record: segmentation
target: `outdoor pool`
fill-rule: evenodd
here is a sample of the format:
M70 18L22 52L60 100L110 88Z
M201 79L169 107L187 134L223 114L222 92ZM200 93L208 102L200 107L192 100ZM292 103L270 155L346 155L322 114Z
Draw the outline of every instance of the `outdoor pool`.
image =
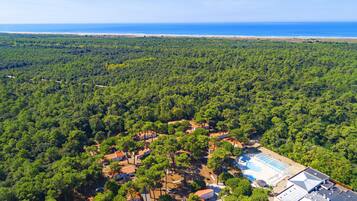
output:
M288 165L271 157L267 155L262 153L256 154L245 154L238 158L237 163L238 161L238 167L242 170L243 176L244 176L251 181L258 180L262 180L271 186L274 186L286 176L288 175Z
M272 168L276 169L277 171L281 171L281 172L286 170L288 167L289 166L285 164L264 154L260 153L262 154L259 154L255 155L256 158Z

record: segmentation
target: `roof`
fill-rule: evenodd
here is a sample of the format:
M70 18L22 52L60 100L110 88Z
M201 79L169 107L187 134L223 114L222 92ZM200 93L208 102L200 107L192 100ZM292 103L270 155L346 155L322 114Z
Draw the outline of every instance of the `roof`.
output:
M335 184L329 180L326 181L320 186L326 189L328 189L332 188Z
M152 151L148 148L141 150L138 152L138 155L144 155L149 153Z
M357 194L354 192L350 190L344 191L337 187L333 187L328 190L321 188L318 191L319 194L326 197L327 198L332 201L357 201Z
M318 178L322 180L326 180L329 179L329 176L326 175L312 168L309 167L303 171L310 173L309 174L313 175Z
M210 132L209 137L223 137L229 134L228 133L227 131L220 131L222 132L211 133Z
M120 171L121 172L125 174L134 174L136 170L136 166L134 165L128 165L123 167L122 167Z
M148 131L144 131L137 133L138 134L134 137L137 139L141 140L153 138L157 136L157 133L156 132L151 130L146 130Z
M307 193L305 190L300 187L296 185L293 185L283 191L278 195L277 194L277 199L280 201L297 201L304 197Z
M108 160L113 160L118 158L122 158L125 157L125 153L122 151L117 151L111 154L105 155L104 158Z
M199 196L200 197L201 197L208 194L212 194L214 191L211 189L202 189L204 190L200 190L196 192L195 191L195 195Z
M313 189L318 186L324 181L326 181L323 179L318 177L316 177L320 175L315 174L310 174L315 172L311 171L307 172L309 171L305 171L310 168L307 168L307 169L303 171L299 173L293 177L289 179L290 182L300 187L306 191L309 192ZM316 176L314 175L318 175Z
M314 191L315 192L312 192L308 194L302 199L300 200L303 201L328 201L323 195L319 194L318 193Z
M333 181L330 181L328 176L314 169L309 167L289 179L289 183L292 183L292 185L279 194L276 198L280 201L323 201L357 201L357 194L350 190L342 189L334 185Z

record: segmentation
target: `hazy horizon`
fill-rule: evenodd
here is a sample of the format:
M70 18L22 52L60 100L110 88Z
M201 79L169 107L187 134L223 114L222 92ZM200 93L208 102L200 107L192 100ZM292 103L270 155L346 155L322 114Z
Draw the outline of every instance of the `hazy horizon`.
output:
M65 24L63 25L72 24L86 24L91 25L91 24L95 25L116 24L255 24L253 23L262 24L282 24L287 23L285 24L290 24L297 23L295 24L304 23L357 23L357 19L352 21L244 21L238 22L240 21L234 22L183 22L78 22L80 23L76 22L60 23L62 22L56 23L0 23L0 25L60 25Z
M223 0L219 1L211 0L198 0L194 1L184 0L177 1L151 0L138 0L134 1L126 0L109 0L105 1L93 0L89 1L81 0L59 0L55 1L47 0L39 0L35 1L27 0L14 0L7 2L1 2L0 24L92 24L115 23L226 23L244 23L267 22L357 22L357 15L355 11L357 7L357 1L351 0L330 0L327 2L324 0L304 0L298 1L276 0Z

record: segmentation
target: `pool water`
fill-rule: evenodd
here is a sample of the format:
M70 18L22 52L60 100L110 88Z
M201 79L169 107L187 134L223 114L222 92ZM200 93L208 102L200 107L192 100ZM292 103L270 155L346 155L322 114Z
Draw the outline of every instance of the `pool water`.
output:
M251 170L258 172L261 172L262 170L262 168L261 168L252 162L247 162L246 167Z
M265 181L268 185L274 186L285 177L288 173L288 165L263 153L259 153L257 154L245 154L238 158L237 163L238 167L242 170L243 176L250 180L250 181L261 180Z
M281 172L286 170L288 167L288 166L279 161L268 156L264 154L258 154L254 156L259 160L262 161L267 165L277 170L277 171L281 171Z

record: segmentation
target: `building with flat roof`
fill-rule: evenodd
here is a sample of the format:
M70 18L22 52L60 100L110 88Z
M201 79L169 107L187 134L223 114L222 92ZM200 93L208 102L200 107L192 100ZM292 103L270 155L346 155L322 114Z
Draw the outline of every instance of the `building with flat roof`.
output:
M336 186L334 186L328 189L322 188L321 188L316 192L321 195L329 201L357 201L357 194L354 192L350 190L344 190Z
M277 195L274 200L277 201L357 201L357 194L350 190L346 190L336 186L330 179L328 176L312 168L309 167L304 170L293 176L288 180L287 184L287 188Z
M309 167L304 170L300 172L288 179L287 184L287 188L278 195L277 195L275 200L280 201L298 201L304 198L304 196L308 194L312 191L317 189L320 185L326 182L329 178L328 176L320 172Z
M306 196L302 198L301 201L328 201L328 199L322 195L316 192L312 192L310 193L306 195L304 195Z
M291 185L283 191L278 195L276 196L275 201L297 201L301 200L304 196L308 194L308 192L302 188L298 186L294 185Z
M329 177L313 169L309 168L308 168L303 171L292 177L288 180L288 186L293 185L299 186L301 188L308 193L318 186L323 183L327 180L329 179Z

